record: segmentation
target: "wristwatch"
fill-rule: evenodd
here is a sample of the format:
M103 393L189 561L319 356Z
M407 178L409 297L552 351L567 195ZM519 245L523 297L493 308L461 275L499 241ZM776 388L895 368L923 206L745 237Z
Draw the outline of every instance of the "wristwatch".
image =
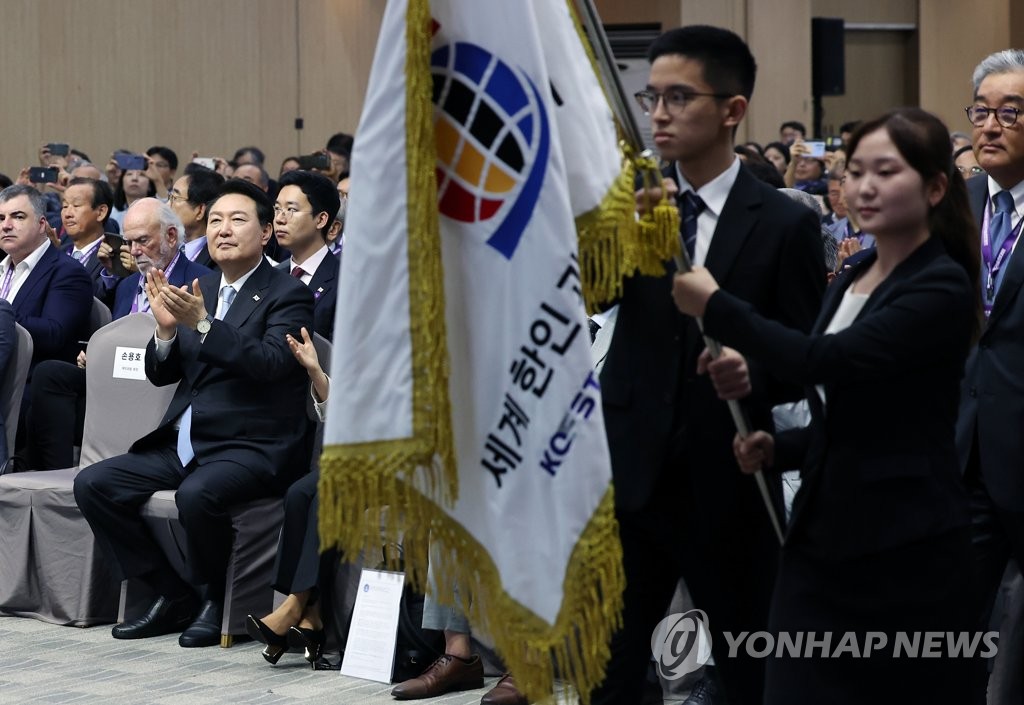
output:
M196 327L196 331L201 335L206 335L211 330L213 317L212 319L208 313L207 316L197 322Z

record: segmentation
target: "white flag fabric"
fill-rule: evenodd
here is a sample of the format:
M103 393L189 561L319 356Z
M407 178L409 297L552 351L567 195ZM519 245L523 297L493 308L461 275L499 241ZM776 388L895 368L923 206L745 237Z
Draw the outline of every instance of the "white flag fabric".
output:
M574 216L596 209L621 173L614 124L566 4L561 1L391 0L386 9L352 160L352 176L320 485L320 525L323 545L379 555L381 517L386 517L386 540L403 539L405 570L414 584L424 585L428 540L433 544L439 600L450 602L456 584L473 628L489 634L523 690L533 699L550 695L556 670L584 696L602 679L610 635L618 623L624 581L598 382L591 366Z

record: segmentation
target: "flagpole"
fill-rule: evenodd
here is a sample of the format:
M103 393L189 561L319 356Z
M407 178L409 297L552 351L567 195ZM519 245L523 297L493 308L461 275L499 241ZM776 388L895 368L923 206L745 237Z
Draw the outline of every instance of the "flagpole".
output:
M651 150L645 149L639 128L628 104L624 89L614 65L614 59L608 39L592 0L574 0L585 32L590 39L594 49L596 62L606 89L606 93L627 140L636 153L643 157L653 157ZM779 519L761 471L754 472L754 478L780 545L784 544L784 537ZM729 400L727 404L738 433L742 439L751 434L751 425L739 400ZM704 334L703 318L697 317L696 322L712 359L716 359L721 355L722 347L718 341ZM692 264L685 247L680 247L680 254L674 258L677 271L686 273L692 270Z

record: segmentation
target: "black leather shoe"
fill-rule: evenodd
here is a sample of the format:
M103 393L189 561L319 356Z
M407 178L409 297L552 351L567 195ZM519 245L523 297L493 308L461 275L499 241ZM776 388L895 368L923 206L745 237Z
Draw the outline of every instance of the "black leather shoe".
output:
M217 646L221 641L222 607L220 603L209 600L204 601L197 617L179 637L179 646L186 648Z
M112 636L117 639L137 639L153 637L181 631L187 627L195 615L195 598L190 595L173 600L169 600L161 596L154 601L144 616L137 619L116 625L112 629Z

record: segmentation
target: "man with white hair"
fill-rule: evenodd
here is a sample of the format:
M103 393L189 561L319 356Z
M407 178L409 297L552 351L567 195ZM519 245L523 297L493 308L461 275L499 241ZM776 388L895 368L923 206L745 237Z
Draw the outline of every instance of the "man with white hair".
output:
M142 284L144 275L152 269L162 270L169 282L177 286L184 285L209 272L208 268L188 260L179 250L179 241L184 231L181 221L169 205L155 198L144 198L132 204L125 217L125 239L138 270L119 282L115 296L113 314L114 319L133 313L149 312L149 304ZM86 352L81 351L76 364L59 361L43 362L37 368L35 378L38 399L30 412L29 431L30 464L33 469L53 469L73 466L73 446L81 443L83 429L86 392Z

